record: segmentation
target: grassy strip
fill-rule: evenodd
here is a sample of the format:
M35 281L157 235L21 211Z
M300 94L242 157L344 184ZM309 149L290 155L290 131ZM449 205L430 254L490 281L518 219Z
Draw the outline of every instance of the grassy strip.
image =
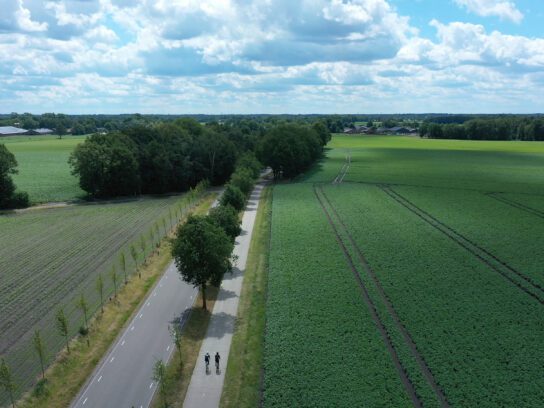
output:
M258 407L260 402L261 374L263 358L267 279L271 220L272 188L266 187L263 191L254 227L252 240L248 256L241 295L239 303L236 325L231 347L220 406L225 408L252 407Z
M182 408L185 397L200 350L202 342L206 334L209 322L216 298L219 289L214 287L209 287L207 291L207 311L202 310L202 299L200 291L188 320L183 329L181 348L181 358L182 366L180 363L180 354L176 348L167 367L166 378L166 399L169 408ZM163 407L161 395L157 392L154 397L151 406L153 408Z
M103 314L98 313L91 321L89 335L84 337L78 336L70 342L70 355L65 350L58 354L56 361L46 370L47 385L45 393L37 397L36 392L28 393L16 404L21 408L29 408L33 407L48 408L66 407L70 404L102 358L118 336L144 299L157 280L161 276L172 259L170 249L170 236L163 239L159 247L148 259L145 266L140 267L141 279L134 277L119 291L117 299L109 302L105 305ZM215 199L215 194L207 197L192 212L196 214L205 214Z

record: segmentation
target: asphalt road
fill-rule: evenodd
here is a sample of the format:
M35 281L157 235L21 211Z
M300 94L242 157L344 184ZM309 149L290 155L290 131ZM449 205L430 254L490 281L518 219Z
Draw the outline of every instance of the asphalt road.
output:
M227 365L237 312L247 258L257 211L263 184L258 184L252 193L242 219L242 233L236 240L234 254L238 256L237 264L232 274L226 274L217 297L211 317L205 339L203 341L197 361L191 379L184 403L184 408L215 408L219 406L224 380L225 369ZM220 369L216 371L213 357L217 351L221 355ZM210 369L206 371L203 358L207 351L211 357Z
M75 408L148 408L157 386L152 379L152 367L158 359L168 361L174 349L168 328L170 322L183 316L185 311L191 308L198 290L181 280L173 261L163 276L113 347L102 361L71 406Z

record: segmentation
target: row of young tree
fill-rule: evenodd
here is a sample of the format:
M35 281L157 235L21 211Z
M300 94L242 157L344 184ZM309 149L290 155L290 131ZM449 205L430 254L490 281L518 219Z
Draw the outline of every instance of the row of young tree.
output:
M208 180L213 185L219 185L227 181L233 172L237 161L244 157L252 157L256 153L263 164L272 167L275 176L291 178L305 170L322 154L323 148L331 137L327 127L320 122L313 125L287 124L278 125L266 130L259 128L241 127L231 124L211 124L205 126L191 119L179 119L172 122L160 123L150 126L136 126L111 134L94 134L76 147L69 160L73 174L79 177L79 186L92 197L106 197L145 194L153 194L184 191L203 180Z
M507 117L485 118L472 119L462 123L442 123L424 122L420 127L420 133L421 137L436 139L482 140L499 140L544 141L544 118L538 117L530 117L511 116Z
M169 235L172 230L205 196L208 186L207 182L202 182L192 189L174 206L168 210L168 214L154 223L148 232L141 235L126 250L122 250L106 274L99 273L95 282L96 296L100 303L89 302L87 296L82 291L75 301L75 310L79 311L81 318L81 326L76 330L73 325L70 313L66 313L64 308L59 308L55 315L54 323L58 337L63 339L67 354L71 353L70 342L74 332L78 332L81 337L87 336L91 328L89 322L93 314L98 311L103 314L107 300L118 303L118 295L123 285L128 284L131 275L137 273L140 279L142 269L147 263L149 257L153 255L159 248L162 238ZM35 330L31 340L41 372L41 378L37 383L33 392L36 397L47 396L49 392L46 374L46 369L51 352L46 346L49 342L43 337L40 330ZM0 362L0 386L13 404L20 386L4 358ZM173 325L170 329L171 335L176 346L180 345L181 332ZM87 345L90 345L89 337L86 337Z

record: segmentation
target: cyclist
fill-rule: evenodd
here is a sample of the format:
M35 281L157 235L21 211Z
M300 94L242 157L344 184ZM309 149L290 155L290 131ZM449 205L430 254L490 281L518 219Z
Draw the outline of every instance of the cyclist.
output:
M210 354L208 353L206 353L204 358L205 362L206 370L207 371L209 366L210 360Z
M216 352L215 356L215 360L216 370L220 370L219 369L220 356L218 352Z

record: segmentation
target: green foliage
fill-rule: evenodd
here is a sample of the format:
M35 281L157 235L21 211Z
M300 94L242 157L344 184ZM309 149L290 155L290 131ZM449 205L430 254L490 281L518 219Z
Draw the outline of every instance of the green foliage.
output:
M28 193L18 192L15 191L16 188L11 176L17 173L17 162L14 155L8 150L4 144L0 144L0 209L13 208L22 208L29 205Z
M245 153L238 158L236 165L236 169L243 168L249 170L253 179L257 179L259 176L263 165L259 162L254 153Z
M45 369L46 351L42 340L41 335L39 330L35 330L33 338L33 342L34 348L39 358L41 371L42 373L42 379L45 379Z
M68 325L68 321L62 308L57 311L56 316L56 323L57 329L60 335L65 338L67 351L70 352L69 343L68 333L69 331Z
M220 199L221 206L229 206L233 207L237 211L242 211L244 207L245 203L245 198L244 194L238 187L228 183Z
M463 117L463 123L458 124L446 122L447 123L425 122L419 131L421 136L436 139L495 140L513 140L536 141L544 141L544 119L540 118L509 116L503 117L479 118Z
M166 399L167 379L168 379L166 370L166 366L162 360L157 360L153 367L153 374L152 378L157 384L164 408L168 406Z
M317 159L322 155L322 144L318 133L315 129L295 124L288 124L271 128L259 143L257 152L259 160L265 165L271 167L274 173L276 179L281 177L292 178L304 171Z
M3 357L0 361L0 385L8 395L11 403L13 407L15 407L14 398L14 393L16 389L16 385L13 378L11 371Z
M240 221L238 216L238 212L230 205L225 206L221 205L213 208L209 211L209 219L218 226L222 228L229 237L234 241L237 236L241 233L241 228Z
M72 170L72 174L79 176L80 187L89 194L96 197L108 197L120 195L133 195L139 193L140 189L139 164L137 158L137 146L125 135L121 134L107 135L95 134L76 147L69 160Z
M229 181L230 184L239 188L242 193L247 197L248 197L253 189L254 183L254 179L251 170L244 167L238 167L232 175Z
M232 270L231 255L234 245L223 229L214 224L208 217L200 216L190 216L185 223L178 228L176 236L172 246L172 253L178 270L184 281L202 289L203 295L203 306L206 310L205 291L208 283L218 287L225 273Z

